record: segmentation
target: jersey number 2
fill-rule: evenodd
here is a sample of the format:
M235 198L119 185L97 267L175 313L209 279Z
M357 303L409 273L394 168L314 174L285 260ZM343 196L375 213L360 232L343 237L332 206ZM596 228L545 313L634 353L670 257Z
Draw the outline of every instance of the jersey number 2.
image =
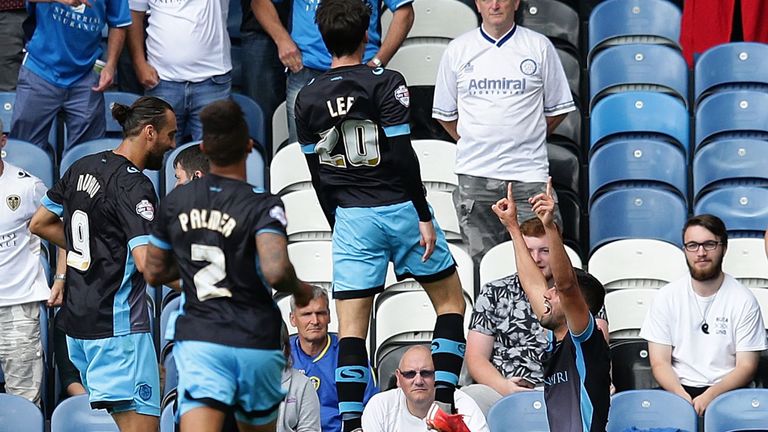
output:
M217 287L216 284L224 279L226 275L225 255L221 248L213 246L197 244L191 244L191 259L194 261L204 261L210 263L195 273L193 279L197 295L199 301L205 301L213 298L226 297L233 297L230 289Z
M72 250L68 251L66 258L67 265L75 269L83 272L89 269L91 262L91 258L89 236L89 219L87 214L81 210L77 210L72 214L70 223L72 238Z
M321 133L321 138L316 147L320 163L343 168L347 168L347 160L353 166L365 166L376 167L380 161L380 152L378 140L378 126L370 120L346 120L338 126ZM330 155L339 140L339 128L341 131L341 139L346 151L346 160L343 154Z

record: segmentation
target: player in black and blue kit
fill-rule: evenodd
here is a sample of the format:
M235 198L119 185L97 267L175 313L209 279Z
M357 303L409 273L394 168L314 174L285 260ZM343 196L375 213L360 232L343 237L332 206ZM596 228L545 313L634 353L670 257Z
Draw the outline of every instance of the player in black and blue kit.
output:
M281 375L286 361L280 346L281 313L272 299L272 288L294 294L297 304L306 305L311 297L311 287L298 280L287 254L286 218L281 200L246 183L246 157L253 147L241 108L230 99L208 105L200 114L204 138L199 148L210 160L210 173L201 178L176 188L162 201L150 240L145 276L150 283L159 285L181 277L183 289L180 313L175 323L173 351L179 373L177 413L182 431L203 430L221 430L227 412L233 410L241 431L274 431L279 405L285 395L281 387Z
M344 432L359 429L363 397L369 373L365 343L374 295L383 291L388 262L392 261L398 279L412 277L423 285L438 314L432 348L436 372L436 399L444 404L445 411L435 410L429 419L440 431L467 430L459 415L452 415L454 390L462 364L465 345L463 322L465 306L462 290L443 232L434 220L421 181L418 161L410 143L409 114L409 93L404 79L398 72L361 65L370 14L367 4L358 0L321 1L316 13L316 20L326 46L332 55L332 69L311 81L300 91L296 104L296 116L299 141L306 156L319 202L333 230L334 291L339 319L339 349L336 379Z
M552 181L549 177L546 192L529 198L534 212L543 224L549 243L550 265L555 285L550 289L541 271L528 253L517 253L515 257L520 281L533 310L542 326L552 331L552 343L544 358L544 393L550 430L560 432L605 432L610 402L610 367L609 348L602 333L595 323L594 315L599 312L604 302L605 290L597 279L585 272L574 270L564 248L560 232L553 220L554 202L552 195ZM517 219L517 214L511 183L506 197L499 200L492 209L506 227L513 241L516 250L527 250Z
M151 181L142 173L143 169L160 169L165 152L175 146L176 120L171 106L156 97L141 97L130 107L119 104L113 105L112 112L123 128L124 139L116 149L84 157L73 164L44 198L30 225L34 233L66 249L67 281L63 305L57 321L66 334L70 359L79 371L93 408L107 408L122 432L157 430L160 411L160 392L157 360L150 331L145 282L141 273L145 268L150 225L154 218L157 197Z

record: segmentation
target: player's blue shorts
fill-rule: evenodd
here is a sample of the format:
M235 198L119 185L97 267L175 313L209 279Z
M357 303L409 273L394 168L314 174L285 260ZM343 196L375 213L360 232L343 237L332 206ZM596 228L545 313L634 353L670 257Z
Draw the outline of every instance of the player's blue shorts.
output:
M89 400L93 408L105 408L111 413L134 411L141 414L156 416L160 416L160 389L158 363L152 338L150 333L138 333L101 339L78 339L67 336L67 344L70 359L80 373L82 383L89 393Z
M254 425L261 425L269 423L277 418L279 406L285 395L281 382L282 373L286 361L282 351L235 347L202 341L186 340L176 342L173 348L174 357L179 374L177 419L192 409L203 406L218 408L226 411L233 407L237 421Z
M337 299L359 298L372 296L384 289L388 262L393 261L395 274L399 280L412 277L419 282L435 282L455 273L455 262L450 252L443 232L434 218L433 221L437 238L433 255L425 262L421 262L425 248L419 244L421 238L419 228L417 212L411 201L385 206L365 208L336 208L336 220L333 233L333 297Z

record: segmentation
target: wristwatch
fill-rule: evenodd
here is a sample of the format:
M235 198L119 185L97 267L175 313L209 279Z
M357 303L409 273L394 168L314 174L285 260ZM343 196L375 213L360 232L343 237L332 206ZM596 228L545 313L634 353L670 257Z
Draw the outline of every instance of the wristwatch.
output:
M377 57L373 57L370 61L375 67L382 67L383 65L382 61Z
M64 274L55 274L53 278L54 281L60 280L61 281L66 281L66 275Z

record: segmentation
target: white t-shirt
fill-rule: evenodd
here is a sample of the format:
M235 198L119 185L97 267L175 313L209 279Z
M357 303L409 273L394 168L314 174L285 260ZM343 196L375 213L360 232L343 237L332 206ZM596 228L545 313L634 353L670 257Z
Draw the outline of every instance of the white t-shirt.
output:
M690 276L686 276L661 288L656 295L643 324L640 336L650 342L672 346L672 367L683 385L695 387L710 386L718 382L735 368L737 352L766 350L766 331L758 302L750 290L742 285L727 273L718 293L707 298L701 298L693 292ZM710 334L705 334L701 329L705 315Z
M49 298L50 292L40 260L41 240L29 232L29 223L47 190L42 181L23 170L4 161L4 169L0 179L0 200L0 272L0 306L7 306L46 300Z
M183 82L199 82L229 72L232 68L230 49L231 45L227 29L227 22L230 0L129 0L130 10L149 12L149 24L147 28L146 46L148 62L157 70L160 80Z
M554 46L545 36L516 24L508 33L496 41L480 27L453 40L444 53L437 76L432 115L436 119L450 121L458 119L457 130L460 136L457 149L456 173L503 180L513 180L525 182L545 182L549 173L546 147L546 116L554 116L573 111L575 107L566 76Z
M362 417L362 427L365 432L428 432L425 419L413 416L408 410L405 394L399 387L391 390L376 394L369 401L365 407ZM484 415L473 399L458 389L454 395L456 407L459 413L464 415L464 421L471 432L489 432Z

